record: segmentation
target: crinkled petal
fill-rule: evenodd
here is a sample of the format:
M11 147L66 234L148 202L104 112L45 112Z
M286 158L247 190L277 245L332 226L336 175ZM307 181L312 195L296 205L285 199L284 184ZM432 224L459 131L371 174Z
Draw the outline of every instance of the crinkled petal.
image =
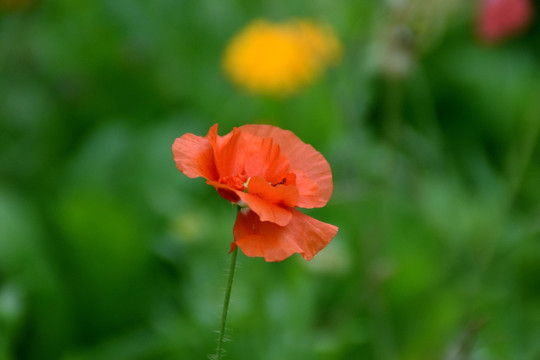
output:
M277 205L271 203L257 196L247 193L238 191L236 192L240 199L248 205L250 209L258 215L261 221L275 224L279 226L286 226L291 220L292 216L291 209L281 207Z
M191 134L186 134L175 140L172 147L173 156L177 167L180 171L190 178L203 177L209 180L217 180L219 177L215 164L213 148L207 137L217 132L217 125L213 125L206 137L202 137Z
M309 260L329 243L337 233L338 229L336 226L321 222L304 214L297 210L292 209L292 218L288 225L283 227L277 225L269 222L262 222L254 212L248 210L239 212L233 229L234 241L231 245L231 250L234 250L238 245L246 256L251 256L264 257L266 261L281 261L296 253L300 253L304 259Z
M248 185L248 193L259 197L273 204L288 207L295 207L299 198L298 188L294 185L282 185L284 184L275 185L271 184L260 176L250 178ZM282 181L286 181L285 177Z
M246 158L245 168L246 174L250 177L258 176L263 178L270 182L274 183L283 180L282 176L286 173L289 167L289 163L286 157L281 153L280 148L271 138L260 139L250 134L243 132L244 138L247 142L244 146Z
M271 182L282 180L279 177L286 173L289 166L287 159L280 151L280 147L270 138L261 138L245 132L238 128L234 128L232 132L213 143L217 169L220 176L233 176L239 174L245 174L249 177L256 176L260 176Z
M280 226L284 226L288 224L292 217L291 209L278 206L263 199L255 195L254 195L240 191L226 185L213 181L207 181L208 184L214 186L223 197L228 200L234 202L239 202L239 200L243 201L249 208L259 216L261 221L274 223Z
M214 181L207 181L206 183L214 187L219 194L220 195L225 199L233 203L238 203L240 199L236 193L238 191L233 188L227 185L219 183L220 182Z
M272 138L280 147L281 152L289 161L289 171L297 175L296 183L299 193L299 200L297 206L305 208L321 207L325 205L330 198L333 191L333 183L331 170L330 166L324 157L310 145L303 142L291 131L281 129L277 127L268 125L244 125L239 128L241 131L249 133L261 138Z

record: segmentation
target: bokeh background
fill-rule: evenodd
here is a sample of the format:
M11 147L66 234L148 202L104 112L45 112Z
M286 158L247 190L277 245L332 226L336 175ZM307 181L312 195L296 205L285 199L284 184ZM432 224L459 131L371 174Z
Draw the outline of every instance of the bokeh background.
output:
M0 21L0 359L78 360L135 359L203 359L214 351L226 279L235 210L202 181L189 179L176 170L170 149L174 139L187 132L204 135L212 124L219 123L221 135L245 123L269 123L291 130L324 154L334 170L334 196L325 208L310 210L309 215L341 227L332 243L308 263L297 255L277 264L240 254L230 308L226 348L228 359L446 359L540 359L540 351L540 69L540 21L535 19L520 31L500 41L486 41L477 32L479 2L462 0L340 1L155 0L73 1L1 0ZM222 55L231 37L257 17L279 22L298 16L331 26L342 47L341 61L293 95L277 97L253 94L231 83L222 69Z

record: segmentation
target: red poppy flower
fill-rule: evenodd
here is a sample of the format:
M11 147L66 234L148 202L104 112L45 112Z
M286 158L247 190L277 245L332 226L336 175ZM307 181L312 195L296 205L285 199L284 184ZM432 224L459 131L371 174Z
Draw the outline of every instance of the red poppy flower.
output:
M323 156L310 145L303 143L294 133L269 125L244 125L223 136L217 135L218 127L216 123L204 138L188 133L175 140L172 149L177 168L189 178L204 177L208 184L214 186L221 196L243 208L239 211L233 230L234 240L231 244L231 251L238 247L248 256L257 256L264 257L266 261L281 261L295 253L300 253L304 259L309 260L330 242L337 232L338 227L321 222L298 211L295 207L308 208L322 207L328 202L333 190L332 176L330 166Z
M524 30L529 24L532 18L533 10L530 0L481 0L478 22L478 33L481 38L488 42L494 42L516 34Z

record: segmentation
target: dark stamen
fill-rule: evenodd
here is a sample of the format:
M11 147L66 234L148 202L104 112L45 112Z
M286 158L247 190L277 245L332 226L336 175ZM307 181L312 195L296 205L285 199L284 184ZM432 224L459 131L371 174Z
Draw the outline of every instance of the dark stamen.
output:
M286 178L283 178L281 181L275 184L272 184L273 187L276 187L277 185L281 185L285 183L286 182Z

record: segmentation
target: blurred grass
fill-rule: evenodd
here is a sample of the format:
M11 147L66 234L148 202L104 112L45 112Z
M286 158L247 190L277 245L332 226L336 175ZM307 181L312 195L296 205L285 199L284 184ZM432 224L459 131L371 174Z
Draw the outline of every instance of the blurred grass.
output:
M335 193L328 206L308 213L340 227L338 237L309 264L295 257L278 264L240 255L229 318L227 354L232 359L537 359L540 355L540 153L537 141L539 128L540 28L537 20L525 34L495 46L482 45L473 35L473 6L463 1L413 1L404 13L389 2L264 2L110 1L82 2L62 0L35 2L29 7L0 13L0 359L202 359L214 349L235 211L202 181L186 179L173 165L170 147L174 139L187 131L203 135L212 123L219 123L222 135L242 123L267 122L289 129L326 155L334 171ZM296 16L311 17L333 25L345 48L342 63L297 96L285 100L248 95L227 82L220 69L220 58L227 40L252 18L284 19Z

